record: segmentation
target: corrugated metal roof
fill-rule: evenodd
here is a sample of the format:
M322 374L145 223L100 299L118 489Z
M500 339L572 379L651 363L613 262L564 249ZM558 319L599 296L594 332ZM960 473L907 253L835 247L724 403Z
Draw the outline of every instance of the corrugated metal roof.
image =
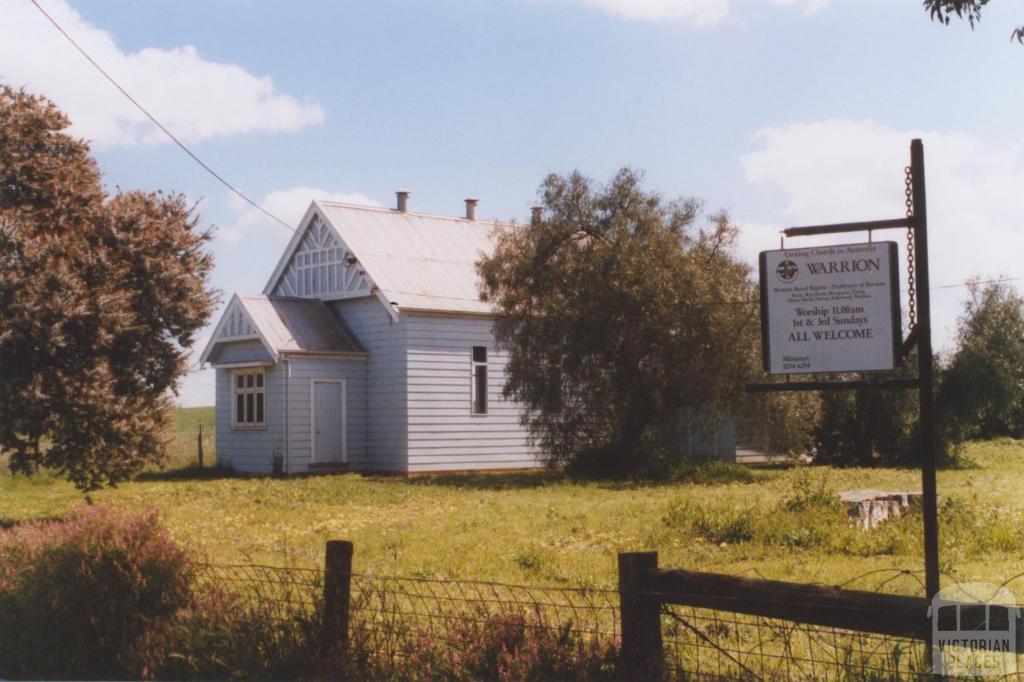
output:
M299 352L349 352L360 353L365 351L343 320L320 300L285 297L272 297L261 295L239 295L242 304L263 337L276 353Z
M402 308L472 313L493 313L492 306L479 300L479 279L475 265L482 255L491 253L494 247L493 236L495 228L509 228L508 223L418 213L316 200L316 205L388 300Z

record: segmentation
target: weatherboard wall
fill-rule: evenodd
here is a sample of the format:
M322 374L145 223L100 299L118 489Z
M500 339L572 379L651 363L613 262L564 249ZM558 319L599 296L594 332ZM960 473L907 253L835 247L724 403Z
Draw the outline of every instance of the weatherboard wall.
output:
M302 473L307 471L311 456L311 393L313 379L345 379L347 429L346 434L348 462L355 468L367 468L367 426L366 409L367 363L365 359L315 356L290 356L265 369L265 426L257 428L233 428L232 423L232 369L220 367L216 368L216 448L218 464L231 467L242 473L272 473L275 455L280 456L285 470L291 473ZM288 364L292 372L288 378Z
M241 340L218 343L214 347L209 357L209 361L218 364L223 364L257 362L269 362L273 360L260 339Z
M331 304L344 319L369 355L365 363L365 441L366 455L361 468L373 471L388 471L405 472L407 467L406 374L405 332L404 320L394 319L377 296L364 298L336 301Z
M291 365L291 374L287 381L289 418L288 425L289 443L286 469L292 473L301 473L307 471L311 460L312 426L312 384L314 380L345 380L346 453L349 465L357 469L367 466L367 426L366 411L367 361L361 358L313 357L293 356L286 360ZM283 366L276 369L280 374L285 371Z
M217 463L245 473L269 473L273 471L273 458L275 453L280 453L283 457L285 439L284 422L285 407L283 374L278 367L267 367L265 377L265 426L261 428L239 429L232 428L232 369L217 367L215 376L216 446Z
M408 471L419 472L470 469L504 469L536 467L540 464L535 450L529 445L526 432L519 422L521 410L517 404L504 398L501 394L507 355L496 348L493 332L493 320L490 316L418 314L407 310L401 315L406 351L407 373ZM488 348L488 414L475 416L471 410L472 378L472 349L475 345Z

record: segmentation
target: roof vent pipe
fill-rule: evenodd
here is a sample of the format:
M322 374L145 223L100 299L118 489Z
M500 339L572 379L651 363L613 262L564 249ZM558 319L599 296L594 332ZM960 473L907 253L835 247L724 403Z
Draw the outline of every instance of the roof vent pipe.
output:
M531 218L533 222L541 221L542 217L542 213L543 207L539 205L532 205L531 208Z
M474 221L476 220L476 209L479 201L477 198L469 197L465 199L465 216L467 220Z
M397 210L404 213L407 212L409 194L410 196L410 191L404 189L396 191L397 206Z

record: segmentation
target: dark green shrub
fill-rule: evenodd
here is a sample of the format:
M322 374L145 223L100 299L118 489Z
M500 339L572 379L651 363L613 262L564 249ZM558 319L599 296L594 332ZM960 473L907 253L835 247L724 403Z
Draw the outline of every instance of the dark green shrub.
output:
M317 609L307 613L296 608L289 616L275 611L281 609L281 604L260 599L259 595L243 596L214 588L193 595L188 606L179 611L175 618L150 628L136 643L129 656L137 677L156 680L309 679L330 675L346 677L345 657L321 651L321 625Z
M687 529L709 541L717 544L726 543L733 544L752 541L756 538L758 529L757 514L754 508L741 509L701 505L696 504L688 500L682 499L672 502L663 521L670 527Z
M742 508L728 507L712 503L699 505L686 499L677 500L671 503L663 520L667 526L684 530L715 544L757 543L765 547L812 548L834 546L846 535L853 532L847 517L825 477L816 477L802 471L794 480L791 495L771 507L753 506Z
M746 484L761 481L766 477L764 473L753 469L749 466L717 460L709 460L700 462L687 461L671 471L667 480L677 483L691 483L710 486L734 483Z
M815 436L816 463L840 466L914 465L919 463L919 446L917 430L918 415L917 394L912 391L885 391L874 389L865 389L847 392L836 391L823 393L821 418ZM906 367L899 373L907 374Z
M189 599L189 577L186 552L167 535L154 513L134 515L99 506L77 511L66 520L0 530L0 676L12 678L89 679L136 677L128 654L148 629L171 618Z
M798 471L792 480L790 496L783 501L782 508L790 512L816 511L821 512L830 511L839 509L840 505L836 491L830 486L826 471L816 476L806 469Z
M1020 514L1010 510L983 503L976 496L968 499L952 496L942 501L939 507L939 528L940 546L944 552L969 556L981 556L999 552L1019 553L1024 547L1024 527Z

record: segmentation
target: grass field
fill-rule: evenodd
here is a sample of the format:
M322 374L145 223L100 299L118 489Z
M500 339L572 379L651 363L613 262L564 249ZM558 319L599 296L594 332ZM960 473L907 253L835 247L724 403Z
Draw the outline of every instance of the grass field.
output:
M615 556L620 551L659 550L661 565L834 584L879 568L921 569L920 518L913 516L866 534L853 531L829 500L833 491L854 488L919 489L919 472L909 469L834 469L806 467L753 470L724 466L697 469L688 482L644 485L570 480L543 474L465 476L413 479L363 477L355 474L287 479L200 476L185 467L194 463L197 423L212 424L212 409L179 410L173 435L171 467L166 471L146 473L140 480L93 494L93 502L134 509L157 508L176 537L212 561L319 566L326 539L350 539L356 544L355 570L411 576L496 580L537 584L615 587ZM969 443L965 453L977 466L941 472L943 569L961 580L1004 581L1024 568L1024 441ZM28 479L0 474L0 525L60 516L83 501L72 485L45 474ZM915 577L903 577L885 588L909 593L919 589ZM213 459L212 432L206 442L208 463Z

